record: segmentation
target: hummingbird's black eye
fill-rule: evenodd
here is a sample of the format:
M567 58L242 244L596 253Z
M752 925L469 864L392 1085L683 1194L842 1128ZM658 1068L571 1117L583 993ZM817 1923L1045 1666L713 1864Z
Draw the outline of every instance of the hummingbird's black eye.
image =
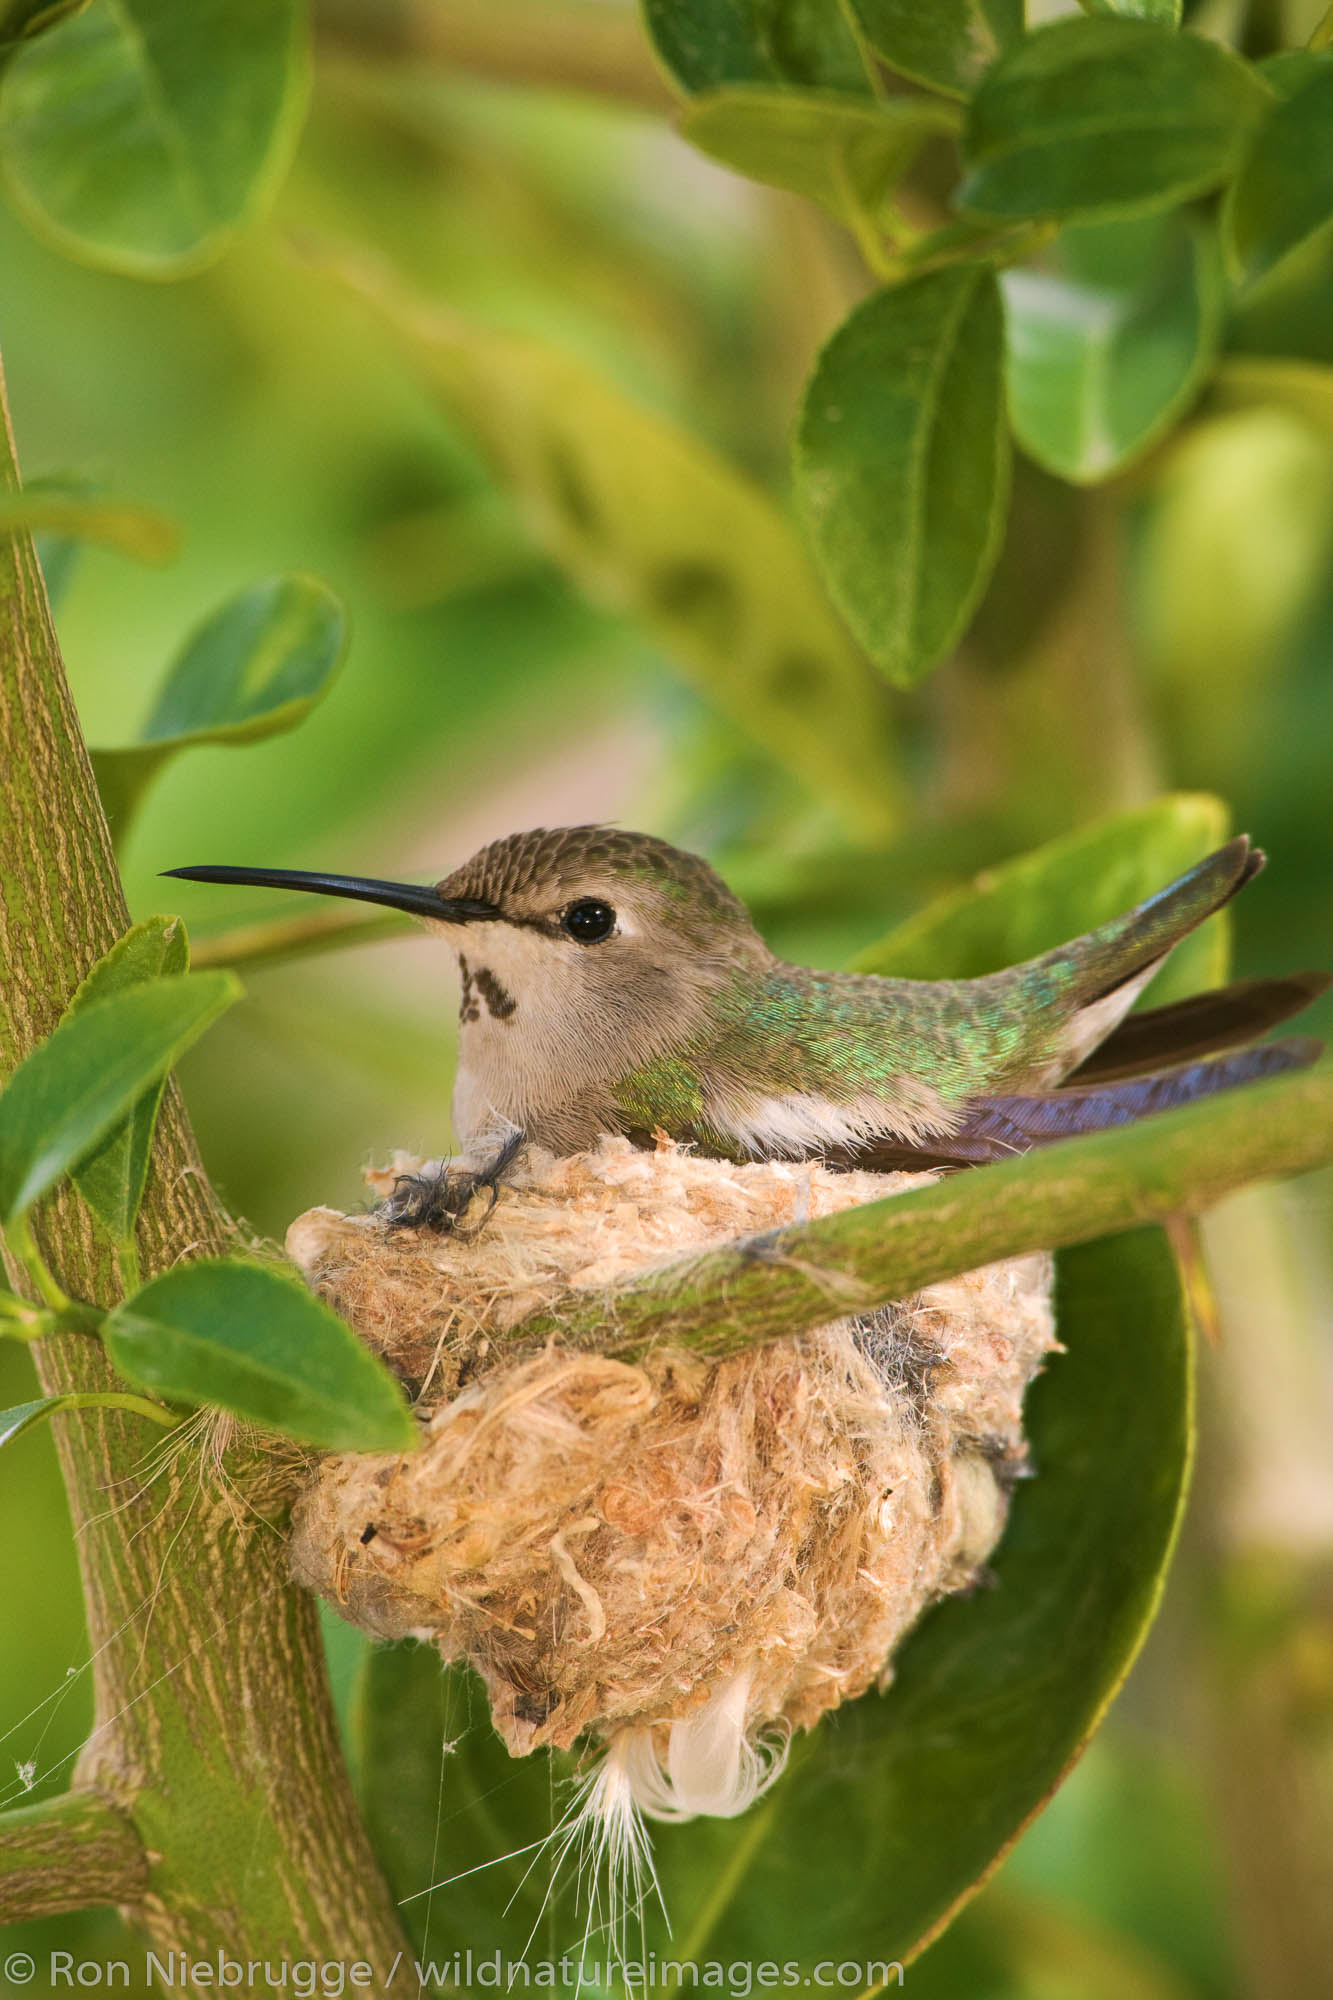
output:
M615 927L616 913L612 907L600 899L584 898L574 903L564 912L561 920L562 926L567 933L581 943L599 942L609 936Z

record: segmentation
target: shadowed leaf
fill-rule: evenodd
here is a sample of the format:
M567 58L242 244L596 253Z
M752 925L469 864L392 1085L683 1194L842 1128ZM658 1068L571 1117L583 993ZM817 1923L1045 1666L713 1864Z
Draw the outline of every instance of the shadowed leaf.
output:
M89 4L89 0L0 0L0 55L26 38L44 32L62 18Z
M678 83L689 93L732 83L776 83L869 95L870 87L862 55L840 7L825 0L643 0L644 21L658 54Z
M1317 58L1317 66L1294 94L1276 103L1256 131L1226 200L1222 225L1233 264L1244 280L1253 283L1333 219L1333 56Z
M361 1804L372 1842L409 1933L422 1951L438 1958L466 1909L468 1943L478 1961L499 1950L507 1957L538 1921L551 1876L551 1855L534 1857L530 1844L543 1840L568 1801L560 1792L576 1761L559 1753L515 1759L491 1725L485 1692L478 1677L459 1665L445 1666L434 1646L409 1641L375 1648L366 1659L356 1695L353 1719ZM548 1926L539 1931L542 1957L556 1940L576 1942L581 1918L572 1907L574 1882L566 1876Z
M1066 19L1030 33L986 74L970 106L963 140L968 171L957 200L968 211L1005 220L1103 216L1167 206L1221 182L1236 164L1248 131L1273 101L1258 73L1219 44L1143 20Z
M1002 317L995 274L989 265L969 261L875 293L852 313L822 351L806 393L796 441L796 494L832 596L870 656L900 685L912 685L943 657L962 634L989 577L1002 537L1010 468L1002 389Z

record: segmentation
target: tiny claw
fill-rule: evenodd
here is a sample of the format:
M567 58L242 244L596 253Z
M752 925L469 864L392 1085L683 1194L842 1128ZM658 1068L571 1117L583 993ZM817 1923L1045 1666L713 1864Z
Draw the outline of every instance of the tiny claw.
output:
M524 1133L513 1131L492 1159L476 1169L452 1167L446 1163L431 1172L398 1176L392 1192L379 1211L385 1224L391 1229L422 1228L468 1240L484 1229L498 1201L503 1176L515 1161L524 1143ZM489 1200L480 1220L468 1227L463 1220L479 1191L488 1191Z

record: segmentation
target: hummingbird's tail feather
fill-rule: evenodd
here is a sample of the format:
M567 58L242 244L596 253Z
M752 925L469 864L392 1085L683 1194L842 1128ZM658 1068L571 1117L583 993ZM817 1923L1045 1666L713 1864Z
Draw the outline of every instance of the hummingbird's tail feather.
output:
M1323 1044L1315 1038L1295 1037L1148 1074L1109 1082L1069 1086L1046 1091L974 1099L959 1130L938 1142L938 1154L956 1164L984 1164L1067 1137L1101 1131L1253 1081L1310 1065L1322 1054Z
M1136 979L1146 979L1177 942L1231 900L1266 865L1263 851L1252 846L1244 834L1224 845L1160 891L1118 917L1032 961L1022 969L1025 973L1073 975L1070 997L1079 1008L1092 1005L1116 993Z
M1009 989L1005 1004L1030 1021L1054 1016L1058 1025L1053 1047L1047 1043L1029 1081L1042 1088L1067 1079L1120 1028L1133 1005L1177 943L1232 899L1264 866L1265 857L1244 835L1238 836L1151 897L1121 915L1047 953L994 978ZM1169 1045L1134 1065L1136 1071L1204 1051L1206 1043L1178 1051ZM1021 1084L1029 1078L1011 1075L1008 1081ZM1118 1061L1116 1073L1128 1073Z
M1076 1068L1068 1082L1074 1086L1131 1077L1247 1044L1305 1009L1333 985L1333 974L1310 970L1274 978L1237 981L1223 988L1202 992L1174 1004L1127 1015L1105 1040Z

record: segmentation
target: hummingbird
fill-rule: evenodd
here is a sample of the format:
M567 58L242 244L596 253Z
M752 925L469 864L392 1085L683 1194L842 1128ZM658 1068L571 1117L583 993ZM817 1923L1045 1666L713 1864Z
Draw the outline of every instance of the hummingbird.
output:
M456 952L461 976L459 1059L452 1111L461 1153L432 1172L402 1178L383 1211L390 1224L453 1229L480 1187L495 1197L503 1174L528 1143L567 1156L612 1132L649 1146L661 1135L728 1160L806 1158L874 1170L972 1167L1073 1134L1096 1131L1314 1060L1320 1044L1297 1038L1252 1045L1256 1036L1302 1009L1331 983L1319 971L1242 982L1136 1015L1128 1010L1176 944L1254 878L1266 857L1241 835L1126 913L1042 955L982 978L924 981L814 969L783 961L768 948L744 906L707 862L658 838L599 824L522 832L494 841L434 886L280 869L204 865L167 870L172 877L304 891L383 905L419 917Z

